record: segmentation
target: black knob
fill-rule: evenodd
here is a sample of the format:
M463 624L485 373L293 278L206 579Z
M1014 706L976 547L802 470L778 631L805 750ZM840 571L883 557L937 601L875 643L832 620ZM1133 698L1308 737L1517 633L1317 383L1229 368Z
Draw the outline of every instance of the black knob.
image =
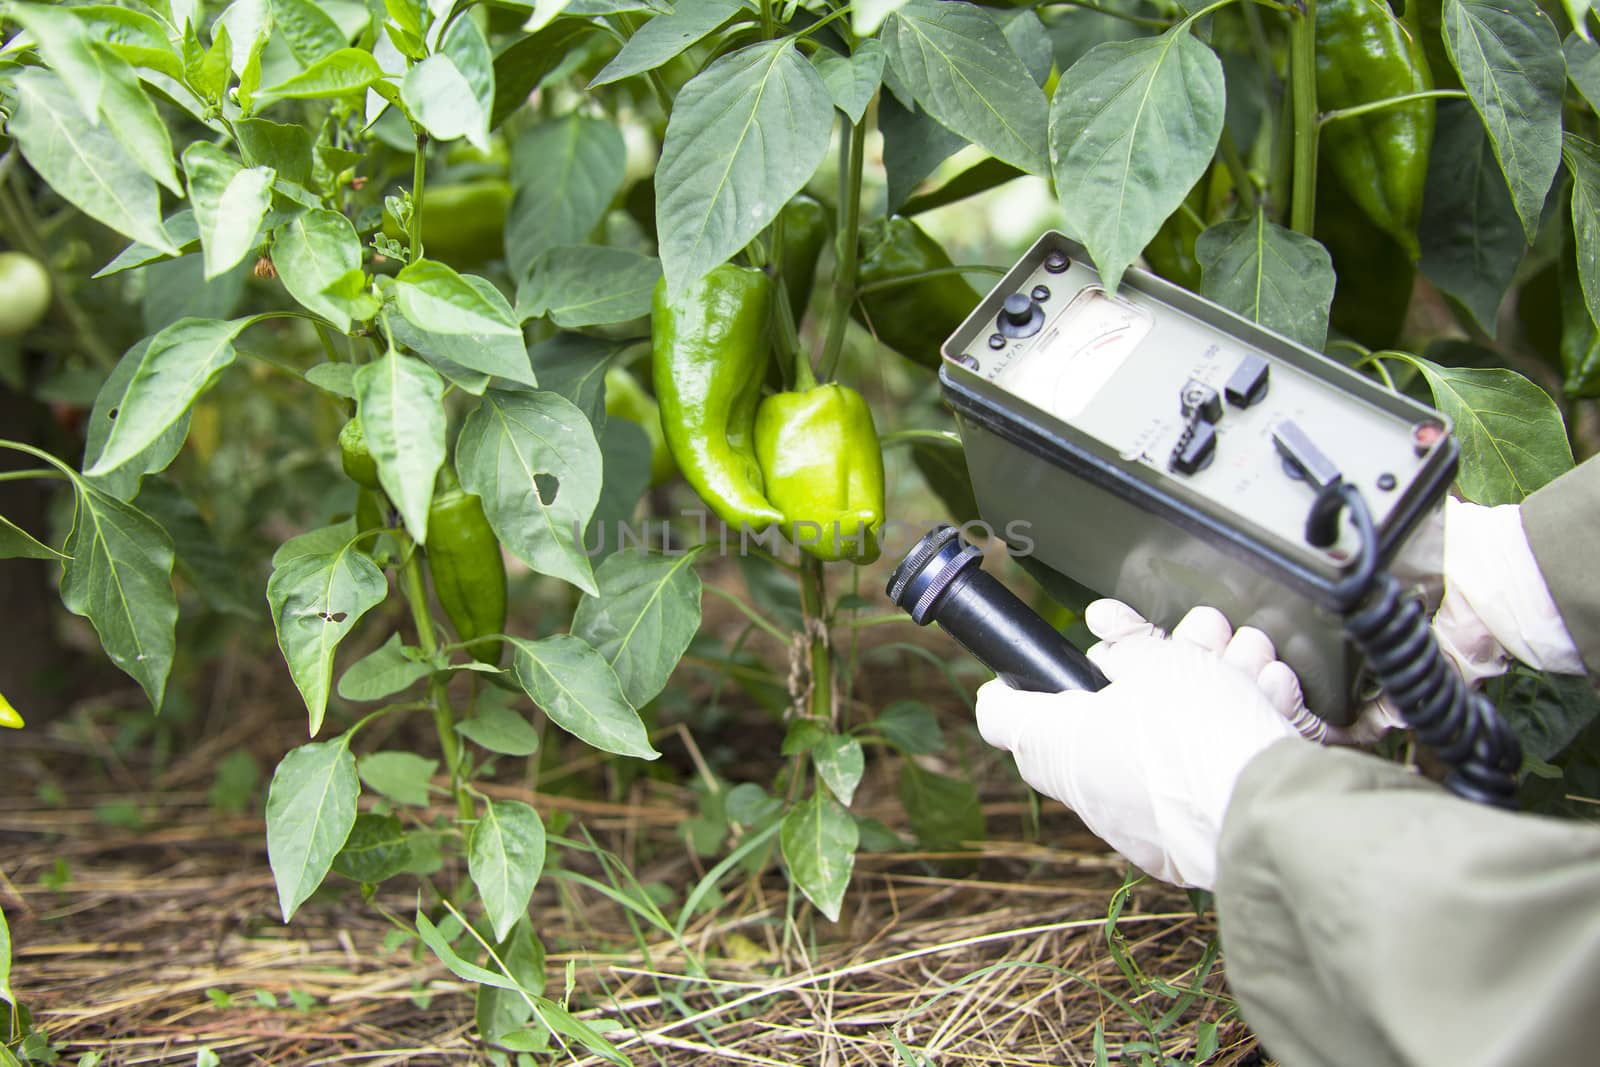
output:
M1007 321L1014 326L1023 326L1032 318L1033 303L1029 296L1019 292L1011 294L1005 298L1003 305L1003 313Z
M1000 332L1004 335L1017 338L1030 336L1035 333L1042 327L1044 319L1043 310L1025 293L1017 292L1009 295L1004 299L1001 312L997 317L996 324Z

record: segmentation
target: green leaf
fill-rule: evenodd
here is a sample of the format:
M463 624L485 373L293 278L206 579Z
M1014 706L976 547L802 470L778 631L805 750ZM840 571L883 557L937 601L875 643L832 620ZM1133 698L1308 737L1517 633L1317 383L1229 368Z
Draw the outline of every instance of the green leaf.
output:
M510 709L493 705L481 706L476 717L458 722L455 728L458 733L489 751L518 757L533 754L539 747L539 733L523 716Z
M155 337L140 340L122 356L98 393L87 424L83 467L87 470L96 466L120 414L122 403L134 374L143 362ZM181 450L188 431L189 416L186 412L136 456L104 475L90 475L85 478L102 491L121 500L131 500L138 494L141 478L146 474L165 469Z
M450 59L455 69L467 83L477 107L465 136L486 153L489 149L488 130L496 94L493 53L476 20L469 18L456 18L450 24L438 46L438 52Z
M517 982L510 978L468 962L455 952L450 943L428 917L420 910L416 913L415 920L419 937L447 967L450 971L464 980L479 985L514 991L519 989Z
M104 124L88 123L56 73L39 68L28 68L16 76L15 85L21 103L6 127L30 165L54 190L86 214L126 236L171 256L180 252L161 226L160 197L155 183Z
M626 147L620 131L609 122L575 113L536 125L518 137L513 148L511 176L515 194L506 225L505 237L508 268L514 277L523 277L539 255L553 248L582 244L593 232L625 180Z
M435 479L446 455L446 418L443 405L444 381L424 362L389 349L382 358L362 366L355 375L357 409L382 487L402 517L414 541L426 544L429 507L432 501Z
M314 63L305 70L269 88L261 90L254 95L254 102L261 106L283 99L309 99L332 98L357 94L382 81L385 76L370 52L354 48L343 48Z
M395 279L396 304L406 320L421 331L444 338L434 349L451 361L474 370L530 386L534 382L521 329L504 297L485 280L459 274L444 264L424 259L405 267Z
M699 0L699 2L681 7L672 12L655 16L638 29L612 59L589 83L589 90L656 69L704 38L741 10L739 0Z
M1600 146L1568 133L1564 138L1563 157L1573 177L1571 209L1578 276L1591 320L1600 326Z
M838 921L844 896L853 868L859 837L858 829L848 810L824 791L818 790L807 800L792 808L784 817L780 832L781 851L792 881L830 921Z
M142 454L187 412L196 399L237 356L232 341L250 320L217 321L185 318L162 330L153 339L134 370L103 449L87 473L92 476L103 475Z
M403 751L375 752L360 758L357 768L361 781L370 788L396 803L425 808L429 802L429 789L432 778L439 768L439 761Z
M514 674L519 684L552 721L577 738L602 751L652 760L661 755L651 745L640 715L629 705L614 672L601 654L577 636L557 635L537 641L510 639L515 651Z
M1569 34L1563 44L1563 49L1568 77L1592 110L1600 114L1600 46L1574 32Z
M185 81L202 99L214 105L221 105L228 87L230 68L229 60L230 50L226 25L214 24L211 44L203 51L190 47L192 40L197 47L198 42L192 35L185 38Z
M853 52L847 57L824 46L820 47L813 53L811 60L837 108L848 116L853 123L859 124L882 82L886 56L881 42L875 38L868 38L858 42Z
M92 278L97 279L159 261L170 261L169 254L134 240L108 263L93 274ZM180 251L188 252L198 244L198 225L190 208L185 207L169 215L162 224L167 235Z
M1224 78L1220 60L1181 25L1157 37L1101 44L1090 50L1060 78L1050 112L1049 139L1053 172L1068 231L1080 237L1094 259L1106 288L1114 291L1124 271L1156 234L1209 166L1222 130L1224 115Z
M503 940L526 913L531 896L543 868L546 848L544 828L535 809L519 801L502 801L497 805L485 798L483 813L470 834L468 845L468 869L493 926L496 940Z
M587 593L596 592L592 569L579 544L598 498L602 471L601 454L588 418L567 400L550 392L512 392L490 389L466 419L456 445L456 465L464 489L482 499L485 513L498 538L512 553L535 570L570 582Z
M607 422L604 412L604 376L614 360L628 347L628 343L571 332L562 332L530 349L529 359L544 388L557 393L575 404L592 425L603 425Z
M1520 740L1525 755L1541 760L1551 760L1561 753L1600 716L1600 697L1583 677L1525 672L1519 667L1511 677L1507 690L1495 703Z
M476 1022L484 1041L497 1044L506 1036L522 1028L532 1014L532 1007L518 993L489 986L479 987L476 998ZM498 947L498 954L509 976L527 991L536 995L544 991L545 951L538 938L533 935L529 923L521 922L515 926L511 937Z
M810 751L819 777L844 806L849 807L864 772L864 755L861 744L854 739L843 735L829 735Z
M35 538L30 534L4 516L0 514L0 559L25 558L47 560L66 560L67 556Z
M90 619L110 660L140 684L155 709L160 711L175 649L176 600L170 580L174 559L171 539L153 520L132 506L88 484L79 485L78 507L72 528L63 547L70 560L63 564L61 599L70 612Z
M673 106L655 179L657 229L669 293L674 298L714 267L728 260L770 224L784 204L806 184L827 151L834 109L820 76L799 54L792 40L755 44L719 58L684 86Z
M310 133L302 126L282 124L259 118L237 120L233 127L238 139L242 155L247 165L271 167L280 179L303 185L310 180L312 153Z
M1201 294L1247 318L1319 352L1326 341L1329 313L1336 282L1330 254L1314 239L1269 222L1259 207L1254 218L1228 221L1209 228L1197 238L1194 251L1202 269Z
M354 364L342 362L324 362L313 365L305 371L304 376L307 382L331 395L351 400L355 399L354 375L358 367Z
M902 765L898 791L901 802L921 843L926 847L940 849L959 847L963 842L980 841L986 837L985 822L974 785L967 779L948 776L925 770L908 759Z
M70 9L74 15L84 22L91 37L136 67L145 67L181 81L183 75L182 63L159 20L141 11L108 5L86 5Z
M658 259L627 249L589 245L550 249L538 257L518 288L516 314L518 318L547 317L555 324L568 329L625 322L650 314L654 288L662 273Z
M1481 330L1494 337L1498 323L1498 308L1522 257L1527 240L1480 116L1466 101L1439 101L1433 154L1430 159L1419 236L1421 247L1420 268L1430 281L1460 302Z
M382 572L353 540L354 524L349 522L311 532L318 538L310 542L298 538L286 544L274 558L267 594L280 646L292 676L308 707L310 735L315 736L322 723L331 684L334 653L339 642L351 631L362 616L385 599L389 588Z
M322 6L306 0L270 0L271 25L301 66L309 66L345 47L348 39L332 17L323 10Z
M203 253L207 280L226 272L243 260L256 243L263 219L270 207L275 172L269 167L244 168L241 164L208 142L195 142L184 151L183 162Z
M621 547L623 525L630 522L640 501L650 486L652 450L650 439L638 423L620 417L605 419L599 438L605 475L596 507L584 535L584 549L602 562Z
M266 811L268 855L285 924L322 882L355 823L359 786L353 757L349 750L349 734L324 742L312 742L290 751L276 768L269 790Z
M874 721L868 724L869 728L875 729L902 754L909 756L931 754L944 748L944 737L933 712L925 705L915 700L901 700L886 707Z
M498 128L510 114L526 103L531 95L551 75L564 67L583 38L596 31L596 27L587 21L567 20L517 40L503 48L494 61L495 99L491 117L491 128ZM528 135L525 131L518 136L518 147Z
M1485 506L1516 503L1574 466L1570 446L1559 410L1545 391L1515 371L1498 368L1479 369L1443 367L1420 357L1397 353L1397 357L1421 371L1440 410L1452 420L1461 455L1457 483L1465 498Z
M1047 82L1055 60L1054 49L1049 32L1035 12L1026 6L1010 10L991 10L991 17L1000 24L1004 36L1036 84L1042 87Z
M911 0L886 22L881 33L889 65L922 108L943 125L1002 160L1036 175L1048 172L1044 135L1049 112L1045 97L997 23L976 5L943 3L938 0Z
M1482 117L1529 243L1536 235L1543 205L1560 161L1562 100L1567 79L1560 38L1551 20L1533 0L1446 0L1443 9L1443 33L1447 51L1475 108Z
M337 693L344 699L356 701L375 701L403 691L432 672L433 666L419 649L403 645L399 634L393 634L383 645L347 668L338 682Z
M348 837L332 862L332 870L345 877L367 884L376 884L403 872L411 860L411 849L402 823L394 815L358 814Z
M436 52L408 71L401 85L401 99L409 110L435 140L448 141L465 137L481 150L488 151L489 110L474 93L472 85L448 55Z
M1600 332L1584 298L1578 268L1575 247L1570 242L1562 250L1557 272L1557 280L1561 325L1559 352L1564 375L1563 390L1567 396L1576 398L1600 395Z
M361 243L353 225L342 213L319 208L301 214L274 228L272 246L273 262L286 289L301 306L326 319L341 333L348 332L351 320L346 304L328 293L328 289L350 271L360 268Z
M573 616L572 632L600 652L615 671L629 703L640 708L661 691L700 627L702 584L692 565L695 554L661 555L633 549L613 553L596 571L597 594L582 597Z

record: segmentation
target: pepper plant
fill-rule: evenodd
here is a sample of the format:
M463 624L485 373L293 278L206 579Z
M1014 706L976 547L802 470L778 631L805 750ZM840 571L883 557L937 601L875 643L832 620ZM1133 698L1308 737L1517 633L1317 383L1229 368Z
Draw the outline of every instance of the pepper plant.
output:
M685 832L710 852L739 826L738 856L759 866L776 849L796 887L829 919L840 916L856 850L883 830L850 812L869 744L900 753L900 793L923 840L946 845L984 833L971 784L915 761L943 743L925 707L899 703L872 717L853 705L839 631L862 605L856 568L875 557L886 516L881 446L904 446L956 519L976 517L955 435L867 402L840 374L928 381L942 340L976 301L993 265L958 265L917 218L1025 178L1053 186L1062 227L1087 246L1109 289L1136 263L1400 388L1428 390L1461 434L1463 494L1482 503L1513 503L1573 464L1562 412L1600 392L1600 48L1591 6L1515 0L1265 0L972 3L961 0L128 0L0 6L0 232L54 301L47 320L5 311L7 382L87 408L81 463L18 439L0 445L38 461L19 475L60 482L71 504L59 539L0 522L2 553L60 562L62 603L92 624L107 655L161 710L185 621L221 611L273 629L312 738L282 758L267 801L268 848L285 921L335 872L367 885L405 874L431 887L408 928L479 992L481 1034L508 1049L575 1043L620 1060L603 1035L543 994L542 952L528 903L544 868L580 843L550 834L535 807L482 789L497 763L534 754L546 719L579 743L624 760L655 760L656 699L700 627L701 577L716 538L620 548L606 531L677 472L742 550L754 585L798 588L792 633L746 603L751 625L794 645L782 774L769 793L715 791ZM272 407L269 447L243 461L218 428L245 397ZM432 720L437 744L424 756L368 741L411 714ZM507 557L540 602L535 632L507 632ZM254 486L243 524L195 497L229 480ZM1581 699L1534 754L1554 760L1594 715ZM443 852L465 855L467 880L439 884ZM1449 328L1418 329L1407 309L1445 308ZM437 772L451 810L431 822L425 810ZM1518 706L1547 727L1549 700L1533 688ZM219 563L219 529L249 546ZM1512 366L1561 383L1555 398Z

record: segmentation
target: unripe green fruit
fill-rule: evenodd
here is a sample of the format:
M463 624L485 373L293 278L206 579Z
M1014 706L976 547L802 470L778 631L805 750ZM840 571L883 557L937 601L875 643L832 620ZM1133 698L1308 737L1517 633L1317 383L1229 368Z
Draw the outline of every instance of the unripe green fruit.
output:
M36 326L48 311L51 301L51 288L48 273L38 261L22 252L0 252L0 337L19 336Z
M368 449L362 425L358 417L352 417L340 431L339 440L342 467L350 479L364 488L376 490L380 485L376 461Z

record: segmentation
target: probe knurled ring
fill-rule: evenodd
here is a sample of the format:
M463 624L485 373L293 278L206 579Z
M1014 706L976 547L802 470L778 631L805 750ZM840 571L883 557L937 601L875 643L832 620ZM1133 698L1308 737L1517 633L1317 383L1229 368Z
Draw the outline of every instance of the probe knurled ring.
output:
M982 559L983 551L973 545L964 545L960 553L933 578L913 609L911 613L913 620L920 624L926 620L927 614L955 581L962 576L971 562Z
M954 537L959 536L959 531L953 527L945 524L938 527L923 539L908 557L901 562L892 576L887 592L892 602L898 605L905 588L932 558Z

